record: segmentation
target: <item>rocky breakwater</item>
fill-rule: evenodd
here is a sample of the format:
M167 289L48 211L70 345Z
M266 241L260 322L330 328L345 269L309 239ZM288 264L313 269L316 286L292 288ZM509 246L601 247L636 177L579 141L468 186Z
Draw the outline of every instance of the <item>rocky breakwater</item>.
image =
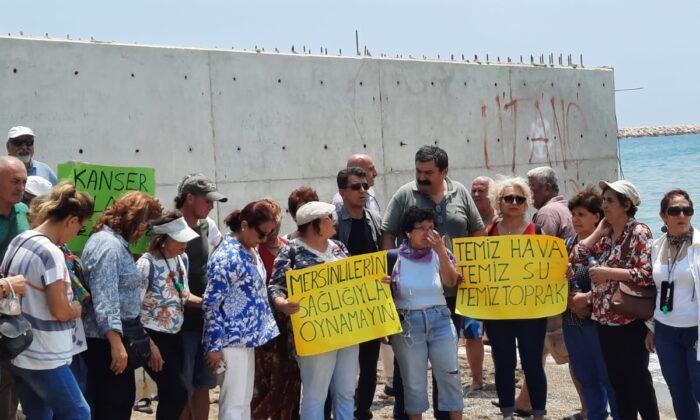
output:
M700 133L700 125L677 125L675 126L652 126L646 127L620 128L618 131L618 138L645 137L678 135L695 134Z

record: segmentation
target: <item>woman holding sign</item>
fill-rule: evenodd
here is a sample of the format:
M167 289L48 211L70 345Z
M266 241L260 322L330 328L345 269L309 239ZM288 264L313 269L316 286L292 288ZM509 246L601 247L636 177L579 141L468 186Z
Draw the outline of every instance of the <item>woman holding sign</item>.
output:
M651 256L652 236L648 227L634 218L641 199L636 187L628 181L621 180L609 183L601 180L598 185L602 190L604 219L597 227L592 234L579 242L572 255L575 263L587 265L592 284L592 319L598 323L597 327L601 346L608 372L608 376L617 400L620 419L636 419L639 413L644 420L660 418L651 375L648 369L649 356L644 343L647 330L643 320L629 318L613 311L613 296L620 286L620 282L642 286L653 286Z
M331 239L335 234L335 206L327 203L312 201L301 206L296 213L296 222L298 227L299 237L291 241L281 249L274 263L274 270L269 288L270 299L278 310L289 316L299 311L299 303L287 300L286 273L290 270L310 267L343 259L350 255L344 244ZM352 420L354 411L354 399L357 376L359 372L359 345L352 345L347 347L311 356L297 356L303 387L300 418L306 420L324 420L324 406L330 386L334 418L338 420Z
M278 335L278 329L270 308L265 284L266 274L263 262L256 248L267 236L275 232L275 219L269 204L262 200L247 204L242 210L234 210L225 220L230 232L211 256L208 265L208 284L203 297L204 323L203 341L208 367L223 377L219 401L219 419L249 419L251 415L251 399L253 394L255 370L255 348L268 342Z
M516 348L519 353L528 389L534 419L543 419L546 411L547 382L542 360L547 323L547 318L529 319L489 320L483 321L492 349L495 368L495 379L500 408L504 418L511 418L516 410L515 403L515 384ZM527 181L521 178L505 178L496 181L488 194L493 206L501 220L493 225L488 232L488 236L509 235L536 235L535 225L526 219L526 214L532 203L532 194Z
M653 277L658 291L653 322L650 326L654 328L647 335L647 349L652 352L655 345L663 375L671 394L675 414L678 419L700 419L700 411L697 406L700 401L700 351L697 346L698 338L699 299L698 294L700 279L700 232L694 230L691 223L694 212L693 203L687 191L676 189L666 193L660 203L660 216L664 222L666 234L654 241L652 252L653 268Z
M391 275L395 292L394 298L403 329L402 333L391 336L391 344L402 375L404 391L404 407L409 419L419 419L429 407L427 387L427 371L429 361L439 389L438 409L449 413L450 419L462 419L463 399L457 352L458 348L458 339L444 295L442 286L455 287L459 276L454 257L447 249L443 239L434 228L436 215L432 209L423 209L413 206L407 209L402 222L402 229L407 239L400 245L398 258Z

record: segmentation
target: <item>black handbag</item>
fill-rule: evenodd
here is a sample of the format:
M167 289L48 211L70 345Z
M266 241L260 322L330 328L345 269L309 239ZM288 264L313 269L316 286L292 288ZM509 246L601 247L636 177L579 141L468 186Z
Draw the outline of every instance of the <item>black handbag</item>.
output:
M145 366L149 361L151 354L150 339L142 325L139 317L128 320L121 319L122 327L122 341L127 353L127 370L133 370Z
M33 340L33 334L31 325L27 319L21 313L18 315L12 315L0 314L0 359L5 360L9 360L13 359L29 347ZM39 234L27 237L16 247L12 256L7 261L4 272L0 277L7 277L13 260L19 250L29 239L44 235Z

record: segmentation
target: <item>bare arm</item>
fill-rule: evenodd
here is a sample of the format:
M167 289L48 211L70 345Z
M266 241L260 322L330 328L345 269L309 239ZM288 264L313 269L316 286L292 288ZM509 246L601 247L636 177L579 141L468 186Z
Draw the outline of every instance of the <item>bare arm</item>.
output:
M440 276L443 284L448 287L455 287L458 281L459 273L450 257L444 242L444 238L440 236L438 232L433 230L428 233L428 241L437 254L440 262Z
M396 248L396 236L393 234L389 232L385 231L382 232L381 242L382 248L383 250L387 250Z
M79 302L76 301L70 302L67 297L67 284L62 280L58 280L46 286L46 293L49 309L53 317L60 321L68 321L80 317L82 312L82 308Z

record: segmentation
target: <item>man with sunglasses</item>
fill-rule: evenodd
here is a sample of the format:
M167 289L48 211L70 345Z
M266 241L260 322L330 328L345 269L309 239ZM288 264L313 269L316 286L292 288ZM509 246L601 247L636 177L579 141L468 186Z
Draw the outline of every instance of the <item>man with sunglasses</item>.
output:
M15 126L10 129L8 133L7 147L8 155L18 158L25 166L28 176L40 176L48 180L52 185L56 185L57 179L55 172L46 164L33 159L34 153L34 147L35 135L31 128L22 126Z
M352 256L365 254L378 251L381 247L381 218L378 213L365 207L369 194L370 187L366 171L359 167L350 167L340 171L337 176L337 185L342 201L341 205L337 207L338 219L335 239L341 241L348 249ZM355 395L355 419L364 420L372 418L371 407L377 383L376 372L381 343L380 338L359 344L359 360L360 372Z
M376 198L376 194L373 187L375 178L378 174L373 160L371 156L364 154L353 154L348 157L346 168L359 167L365 171L366 177L366 182L370 188L367 191L367 199L365 205L365 207L374 211L379 215L382 211ZM330 202L337 207L335 208L340 208L343 203L343 199L340 193L336 193Z
M227 197L220 193L211 179L201 174L193 173L184 177L177 187L177 195L174 200L176 209L180 210L189 227L195 231L200 237L188 242L186 252L189 260L188 275L190 292L197 296L202 296L207 285L207 264L209 256L221 241L222 236L215 222L208 216L214 206L214 202L227 202ZM190 399L180 419L204 420L208 418L209 406L209 389L216 387L216 379L205 363L201 340L203 329L203 313L201 309L186 307L184 313L184 321L182 327L182 334L185 353L183 367L183 375L190 392Z
M383 249L394 249L405 239L401 223L404 215L412 205L424 209L432 209L436 215L434 227L445 240L446 245L451 251L453 238L482 236L484 232L484 225L477 208L469 192L464 185L448 177L448 156L445 150L433 145L427 145L420 148L415 155L415 180L399 188L388 204L382 223L382 241ZM394 377L394 392L396 393L394 413L396 418L406 418L403 407L403 391L399 372L395 364ZM462 319L455 311L457 288L444 288L445 300L452 313L452 320L457 331L461 329ZM436 420L449 419L449 413L437 410L438 392L435 380L433 380L433 406Z

